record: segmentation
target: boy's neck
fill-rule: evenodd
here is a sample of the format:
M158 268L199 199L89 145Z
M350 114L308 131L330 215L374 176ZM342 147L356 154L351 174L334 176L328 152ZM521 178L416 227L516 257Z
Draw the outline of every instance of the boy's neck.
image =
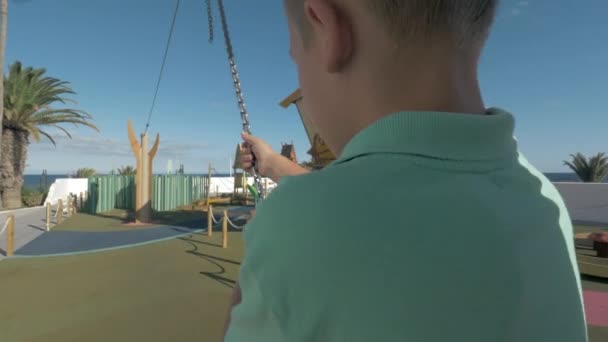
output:
M358 133L376 121L396 112L403 111L426 111L477 114L483 114L485 110L477 78L476 63L472 63L468 66L460 61L444 60L428 60L409 63L410 67L401 69L397 67L386 66L382 65L374 70L368 67L367 72L361 74L358 82L351 81L348 83L362 85L349 87L351 102L346 105L342 113L344 117L334 132L339 133L332 137L331 141L327 141L336 155L340 155L345 145Z

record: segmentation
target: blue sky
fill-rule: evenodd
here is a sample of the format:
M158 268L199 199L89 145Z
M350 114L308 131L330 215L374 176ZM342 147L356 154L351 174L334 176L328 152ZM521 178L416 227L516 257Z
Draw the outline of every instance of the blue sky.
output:
M46 142L31 145L27 173L37 173L44 169L51 173L66 173L85 166L107 171L114 167L134 164L127 138L126 121L131 118L137 131L143 131L152 98L174 5L173 0L9 0L9 28L6 58L7 65L18 59L26 65L47 68L49 75L69 81L77 92L78 107L91 113L101 130L100 134L87 129L75 129L73 140L59 138L57 148ZM516 134L522 151L542 171L566 171L561 162L571 153L580 152L591 154L607 150L608 113L602 102L608 88L608 45L608 22L604 17L608 9L608 2L597 0L578 1L572 0L503 0L499 14L480 65L480 78L487 106L498 106L513 112L517 120ZM155 164L156 173L165 171L168 160L184 164L187 172L205 172L210 161L218 171L226 171L239 139L240 121L219 26L216 22L216 43L209 45L204 0L182 0L174 36L150 129L151 134L161 134L161 148ZM278 149L281 142L295 142L299 159L305 159L309 144L295 108L284 110L277 103L297 88L297 75L288 54L288 36L281 1L225 1L239 70L254 133L263 137Z

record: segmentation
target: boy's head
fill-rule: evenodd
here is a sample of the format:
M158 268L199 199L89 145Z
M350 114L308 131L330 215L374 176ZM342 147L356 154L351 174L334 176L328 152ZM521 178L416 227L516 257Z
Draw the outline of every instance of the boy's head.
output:
M300 86L308 114L322 136L332 145L332 134L349 119L357 122L356 113L357 109L370 111L374 104L360 102L384 102L396 86L405 92L414 93L406 90L405 83L416 82L418 87L422 87L421 82L427 79L442 82L442 75L464 73L471 68L476 69L477 61L495 14L498 0L284 0L288 19L291 45L290 52L298 68ZM395 108L395 110L411 110L424 108ZM379 115L389 113L369 113ZM350 139L346 136L338 139Z

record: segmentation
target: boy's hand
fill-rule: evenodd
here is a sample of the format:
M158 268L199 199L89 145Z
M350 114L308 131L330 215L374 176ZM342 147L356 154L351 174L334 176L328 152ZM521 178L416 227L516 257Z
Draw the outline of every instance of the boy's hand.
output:
M244 141L245 142L240 145L241 153L239 162L242 169L248 171L252 168L254 161L258 172L262 175L267 175L270 166L269 165L271 157L276 154L272 149L273 148L260 138L255 137L243 132L241 135Z

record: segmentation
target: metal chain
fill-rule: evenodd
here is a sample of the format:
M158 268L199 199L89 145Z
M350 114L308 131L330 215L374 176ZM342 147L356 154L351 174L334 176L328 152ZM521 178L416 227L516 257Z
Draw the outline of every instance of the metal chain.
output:
M236 96L242 123L243 131L251 135L251 132L248 113L245 104L236 64L234 60L234 54L228 28L224 7L223 0L217 0L220 13L220 17L225 41L228 58ZM263 199L263 190L261 178L256 171L255 166L249 171L254 179L254 183L258 196L259 201ZM212 23L210 20L210 26Z
M214 39L213 19L212 6L211 0L206 0L206 2L208 21L209 39L209 43L212 43Z

